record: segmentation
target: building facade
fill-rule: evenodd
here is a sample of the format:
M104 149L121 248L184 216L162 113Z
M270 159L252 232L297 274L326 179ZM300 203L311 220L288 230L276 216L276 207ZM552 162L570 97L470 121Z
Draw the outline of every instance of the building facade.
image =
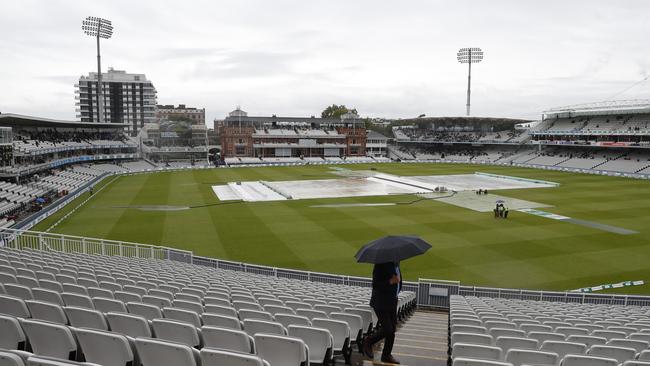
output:
M205 108L201 109L193 107L188 107L184 104L179 104L178 106L170 105L157 105L156 117L160 120L161 119L173 119L174 117L178 117L185 118L189 121L194 125L205 125Z
M363 122L357 115L347 114L338 119L330 118L300 117L252 117L238 108L227 116L220 127L221 158L240 157L257 157L261 158L274 157L282 158L333 157L366 156L366 133Z
M388 138L385 136L377 132L372 130L367 130L366 151L366 155L372 157L387 157L387 146Z
M0 167L9 166L13 165L13 132L11 127L0 127Z
M108 72L102 74L102 83L104 114L104 123L124 124L129 134L136 135L145 123L156 122L156 90L151 81L143 74L131 74L121 70L115 70L109 67ZM81 76L75 87L75 93L77 118L82 122L100 122L98 104L97 73L92 72L87 76Z

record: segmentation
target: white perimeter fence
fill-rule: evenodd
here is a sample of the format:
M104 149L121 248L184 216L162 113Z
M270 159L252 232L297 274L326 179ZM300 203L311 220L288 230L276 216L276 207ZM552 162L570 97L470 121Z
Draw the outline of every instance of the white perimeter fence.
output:
M372 283L371 278L321 273L265 266L222 260L214 258L196 256L190 251L161 246L121 241L58 234L5 228L0 230L0 247L22 250L34 250L109 256L135 257L156 260L169 260L227 270L238 271L281 278L364 287L370 287ZM404 290L412 291L417 294L417 303L419 307L449 309L449 295L458 295L547 301L625 305L650 306L650 296L644 296L544 291L463 286L457 281L450 281L421 279L416 282L404 281ZM350 265L355 265L351 257Z

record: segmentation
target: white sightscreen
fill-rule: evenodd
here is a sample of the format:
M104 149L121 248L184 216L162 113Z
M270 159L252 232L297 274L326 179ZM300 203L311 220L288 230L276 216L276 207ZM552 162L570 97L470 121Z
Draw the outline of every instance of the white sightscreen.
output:
M275 151L275 156L278 157L291 157L291 148L276 148Z
M339 149L337 148L325 148L324 151L324 155L327 156L339 156Z

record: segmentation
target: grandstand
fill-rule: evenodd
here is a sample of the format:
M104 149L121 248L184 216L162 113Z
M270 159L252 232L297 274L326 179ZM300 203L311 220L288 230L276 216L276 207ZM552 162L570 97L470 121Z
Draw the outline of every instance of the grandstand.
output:
M10 226L16 222L38 214L42 210L49 207L71 192L79 191L103 178L104 172L83 165L98 161L134 160L138 158L137 143L123 134L123 126L116 124L103 124L66 121L12 114L0 114L0 178L4 180L0 184L0 226Z
M164 120L154 123L147 123L137 137L143 142L142 147L142 157L147 160L155 164L159 164L165 166L170 166L171 163L190 164L207 162L208 156L208 151L217 147L208 145L207 136L207 127L203 124L194 124L184 120Z
M176 154L184 159L170 162L166 159L156 164L146 157L160 157L149 150L142 160L138 141L124 134L122 124L104 124L57 120L11 114L0 114L0 176L3 180L0 184L0 227L11 226L20 222L29 221L57 208L62 203L68 202L68 198L75 197L103 179L106 175L168 169L191 167L206 167L206 147L198 148L189 148L170 145L163 147L164 153ZM202 156L201 162L193 162L192 157ZM199 134L204 142L205 130ZM194 155L188 157L188 152Z
M604 304L588 304L512 299L499 299L470 296L451 296L450 301L450 355L453 365L561 365L565 366L596 365L626 366L650 364L650 325L648 309L644 307Z
M274 161L295 162L308 158L336 159L347 158L365 158L367 136L363 121L355 114L348 113L338 118L292 117L280 117L276 116L266 117L248 116L247 112L237 108L226 117L220 130L222 152L221 157L225 164L252 164L265 161L261 159L280 159Z
M517 121L501 122L493 126L488 123L479 124L481 119L462 118L456 119L444 118L441 123L433 119L425 123L415 120L418 124L393 127L395 142L389 150L389 158L402 161L438 161L487 164L507 164L609 174L620 174L644 176L650 172L650 101L634 100L580 105L550 109L544 113L544 119L535 123L519 123L519 125L533 125L527 129L517 128ZM496 133L489 129L500 129Z
M50 245L25 247L28 232L3 232L4 249L0 249L0 349L0 362L8 358L18 362L34 362L36 358L58 359L62 362L85 361L101 365L153 364L158 365L226 365L243 364L296 366L340 362L351 364L352 354L359 351L362 337L375 327L377 322L368 304L369 288L339 283L335 277L329 275L329 281L304 280L299 272L284 278L229 269L226 262L219 268L210 268L217 262L200 265L184 263L188 256L177 251L177 261L155 259L161 249L121 245L119 250L135 249L134 257L88 254L86 244L81 252L53 250L72 238L49 241ZM397 308L401 319L405 319L413 312L416 300L414 292L402 291ZM140 249L149 250L148 258L140 258ZM102 243L101 251L115 248Z

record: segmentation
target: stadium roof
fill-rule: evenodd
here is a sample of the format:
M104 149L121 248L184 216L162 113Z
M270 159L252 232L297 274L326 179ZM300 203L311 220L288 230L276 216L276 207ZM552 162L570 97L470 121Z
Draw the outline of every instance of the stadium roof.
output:
M552 116L567 117L588 115L635 114L650 113L650 99L636 99L632 100L607 101L574 105L552 108L543 112L546 117Z
M429 124L433 123L437 125L468 125L479 126L483 125L488 126L513 126L516 124L529 122L529 120L508 118L488 117L482 117L452 116L445 117L424 117L401 119L395 121L394 126L408 124L417 124L421 126L424 124Z
M128 124L104 123L85 122L77 121L72 121L52 119L48 118L8 113L0 113L0 126L31 127L56 127L79 128L124 128Z
M364 120L358 117L349 119L343 118L322 118L313 116L307 117L257 116L239 115L241 114L233 115L232 113L224 119L224 124L228 126L235 126L240 123L245 126L247 125L251 125L259 127L266 125L270 125L274 124L278 126L310 126L319 127L323 125L336 125L345 124L364 125Z
M388 140L388 137L387 137L380 133L376 131L372 130L367 130L367 139L380 140Z

